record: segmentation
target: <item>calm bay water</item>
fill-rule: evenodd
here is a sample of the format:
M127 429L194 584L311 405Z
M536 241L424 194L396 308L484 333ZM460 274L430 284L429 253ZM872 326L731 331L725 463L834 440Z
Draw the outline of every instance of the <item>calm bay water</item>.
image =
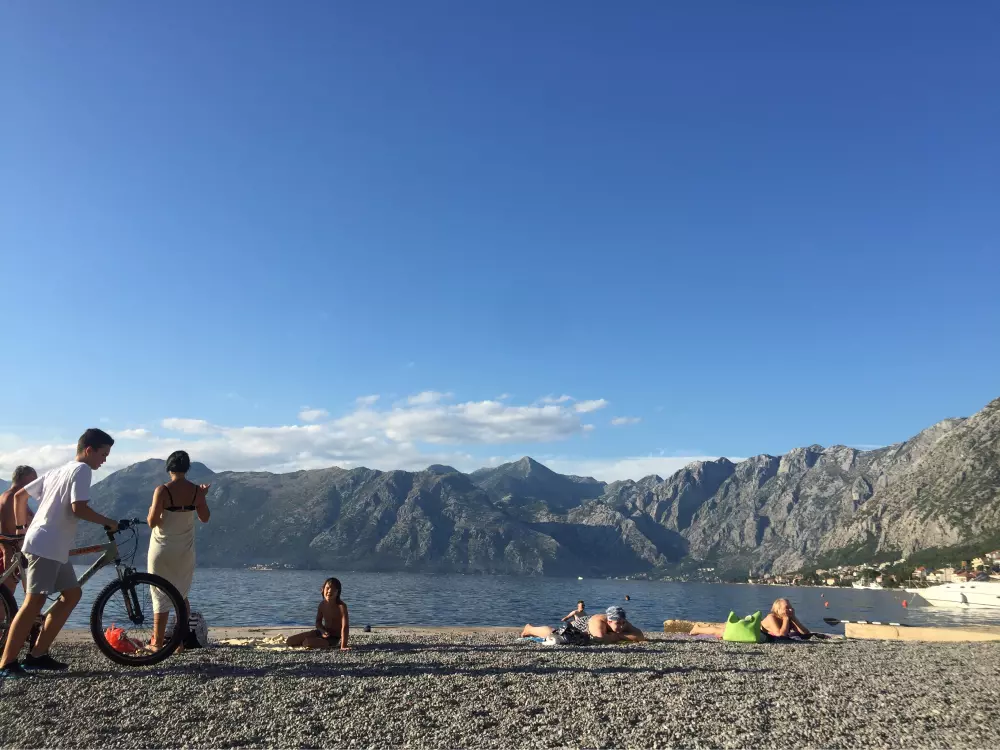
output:
M1000 624L1000 609L996 613L915 606L905 610L900 603L907 596L902 592L825 588L763 586L614 580L455 575L437 576L401 573L334 573L342 581L353 627L371 625L520 626L526 623L554 624L583 598L591 614L617 603L625 608L629 618L643 629L659 631L665 618L722 621L732 609L742 616L758 609L766 612L775 598L789 597L807 628L831 630L821 622L823 617L901 622L914 625ZM197 568L190 598L193 608L202 612L210 625L312 625L323 580L332 573L321 571L251 571L244 569ZM71 616L69 627L88 628L90 608L99 590L114 577L114 569L104 569L85 585L83 600Z

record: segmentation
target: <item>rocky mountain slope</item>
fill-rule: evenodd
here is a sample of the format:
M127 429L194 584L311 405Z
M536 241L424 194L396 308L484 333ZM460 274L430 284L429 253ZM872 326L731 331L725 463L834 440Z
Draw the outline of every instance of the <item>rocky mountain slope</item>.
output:
M503 502L476 485L469 476L439 465L422 472L327 469L284 474L223 472L214 474L201 465L191 481L212 482L209 498L212 521L198 529L198 563L224 565L270 562L309 567L344 568L355 570L413 570L437 572L536 574L577 574L579 570L598 571L586 559L590 551L586 544L565 545L505 510ZM167 478L163 460L149 460L112 475L94 487L92 502L95 508L115 517L145 516L154 487ZM609 566L615 573L635 570L624 545L618 545L621 559ZM81 523L81 532L94 539L100 532Z
M977 414L965 420L947 420L920 434L918 445L913 441L881 451L878 476L871 496L850 519L824 538L821 548L825 550L849 549L853 547L878 550L897 549L907 552L933 547L947 547L997 534L1000 530L1000 402L998 398Z
M903 443L868 452L843 446L798 448L783 456L759 455L736 464L726 459L691 464L667 479L656 477L610 483L558 474L530 458L465 475L448 466L432 466L421 472L327 469L284 474L220 472L195 464L190 479L211 482L212 522L199 529L198 553L201 564L228 565L267 562L334 569L568 575L617 575L674 570L678 566L785 571L831 555L868 559L877 553L904 553L976 540L1000 532L1000 398L971 418L945 420ZM163 461L146 461L111 475L94 487L93 505L116 517L144 516L154 487L167 478Z

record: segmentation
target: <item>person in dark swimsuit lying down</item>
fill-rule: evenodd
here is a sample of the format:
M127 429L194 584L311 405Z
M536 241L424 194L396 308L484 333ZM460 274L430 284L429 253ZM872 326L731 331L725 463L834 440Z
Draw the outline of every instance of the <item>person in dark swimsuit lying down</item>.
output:
M575 619L570 622L570 626L585 634L590 642L601 643L637 642L645 640L643 632L627 620L625 610L617 606L612 606L607 608L606 612L588 617ZM522 637L537 637L546 638L553 635L556 631L552 628L547 626L534 626L527 623L522 632Z
M767 641L782 640L787 640L795 637L805 639L813 637L826 638L825 634L813 633L803 626L796 616L795 612L788 599L780 598L774 601L770 613L761 621L761 630L765 635ZM690 631L689 635L710 635L722 638L726 625L721 624L697 622Z
M803 626L796 616L794 609L787 598L779 598L774 601L770 613L762 620L761 629L772 639L786 638L794 636L805 638L810 638L814 634Z

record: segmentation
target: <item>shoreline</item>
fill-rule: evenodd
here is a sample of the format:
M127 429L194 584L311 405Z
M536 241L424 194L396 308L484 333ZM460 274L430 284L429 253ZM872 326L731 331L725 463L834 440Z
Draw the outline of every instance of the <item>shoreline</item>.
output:
M430 635L435 634L465 636L470 636L479 634L486 635L520 634L522 628L510 626L437 626L415 625L371 625L371 632L392 635ZM288 635L313 629L313 625L304 623L293 625L240 626L213 626L208 629L210 641L256 638L270 638L284 633ZM89 629L77 628L64 628L56 638L55 647L62 643L77 645L94 642ZM360 635L371 635L360 628L351 628L351 640Z
M878 641L940 642L963 643L1000 641L1000 626L929 627L907 626L895 626L857 622L844 624L844 638ZM362 628L351 628L351 641L362 635L380 634L397 637L416 636L472 637L479 636L486 638L503 636L518 637L523 629L514 626L373 625L367 634ZM256 639L269 639L310 630L313 626L305 623L293 625L236 626L217 626L208 628L209 642ZM685 635L696 622L684 620L665 620L662 630L645 630L648 639L665 634L674 635ZM92 643L93 639L89 629L67 628L60 632L56 642L77 645ZM710 623L720 626L724 623Z

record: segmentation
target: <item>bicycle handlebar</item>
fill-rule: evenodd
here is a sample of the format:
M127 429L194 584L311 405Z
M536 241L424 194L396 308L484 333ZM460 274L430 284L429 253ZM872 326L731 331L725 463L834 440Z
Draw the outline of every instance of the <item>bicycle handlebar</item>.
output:
M122 519L118 521L118 531L112 532L105 527L109 535L123 531L135 526L144 526L148 523L142 519L135 518L131 519Z

